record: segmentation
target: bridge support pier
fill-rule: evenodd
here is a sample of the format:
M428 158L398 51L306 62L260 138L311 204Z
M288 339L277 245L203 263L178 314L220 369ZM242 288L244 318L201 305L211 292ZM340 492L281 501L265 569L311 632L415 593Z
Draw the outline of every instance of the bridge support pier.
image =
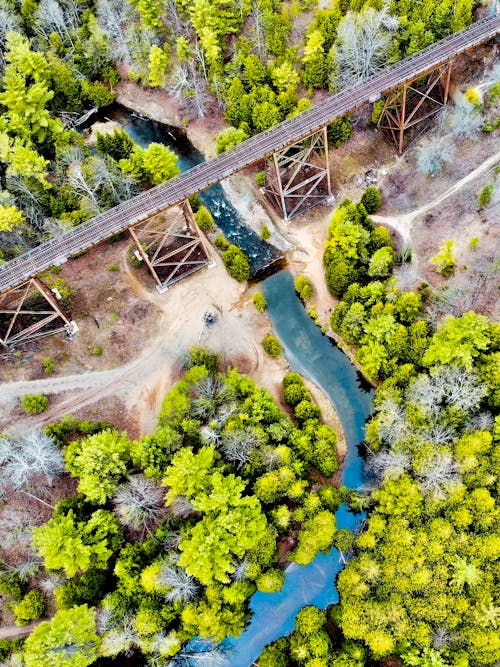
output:
M452 69L452 61L451 61L433 71L427 76L424 85L420 84L422 77L404 85L391 93L387 97L377 125L396 147L399 155L401 155L405 147L425 130L425 124L445 106L448 100L451 73Z
M182 205L176 206L129 227L129 231L136 246L136 253L147 266L155 280L157 289L160 293L167 290L170 286L211 263L210 253L196 222L189 201L185 200Z
M60 296L57 290L50 290L40 278L33 278L0 295L0 343L3 347L8 348L56 333L64 331L70 336L75 334L78 330L76 323L68 318L58 304Z
M266 184L264 189L269 198L281 213L285 222L289 222L293 217L326 200L332 195L331 188L328 147L327 126L294 144L275 153L273 159L266 172Z

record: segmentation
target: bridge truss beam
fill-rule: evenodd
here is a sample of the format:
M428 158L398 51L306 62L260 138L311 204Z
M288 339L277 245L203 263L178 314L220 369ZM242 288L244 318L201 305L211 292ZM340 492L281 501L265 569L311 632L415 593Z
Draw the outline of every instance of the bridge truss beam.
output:
M40 278L33 278L0 295L0 344L7 349L42 337L65 331L70 337L77 332L78 328L75 322L69 319L59 305L60 296L57 291L50 290Z
M452 69L452 61L439 67L426 76L424 82L419 78L400 87L387 96L377 126L396 146L399 155L426 127L430 121L447 103Z
M211 261L210 254L195 219L189 202L185 200L182 204L168 209L130 227L129 231L136 246L137 254L146 265L155 280L157 289L160 293L166 290L175 283L208 265Z
M293 217L326 200L332 195L331 188L328 146L327 126L292 145L273 154L272 162L268 163L266 174L266 185L264 189L269 198L281 213L285 222L289 222Z

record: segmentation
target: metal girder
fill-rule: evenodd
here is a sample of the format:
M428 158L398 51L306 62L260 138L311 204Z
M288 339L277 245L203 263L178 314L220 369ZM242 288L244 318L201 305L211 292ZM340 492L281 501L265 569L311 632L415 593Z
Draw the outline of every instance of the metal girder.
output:
M452 61L437 68L425 77L424 83L417 79L402 86L391 93L387 96L377 127L395 144L400 155L405 147L409 145L427 126L422 127L417 131L407 132L418 126L423 124L438 113L447 103L452 67Z
M59 296L57 291L51 291L40 278L32 278L26 282L0 295L0 344L8 348L36 339L64 331L71 336L77 332L78 328L75 322L69 319L58 305Z
M174 283L208 265L211 261L209 252L195 219L189 202L185 200L181 205L172 207L130 227L129 230L141 258L148 267L156 282L158 291L163 292Z
M271 200L278 208L282 214L285 222L289 222L293 217L322 202L332 195L331 190L327 130L326 126L295 144L275 153L266 171L266 183L264 190Z

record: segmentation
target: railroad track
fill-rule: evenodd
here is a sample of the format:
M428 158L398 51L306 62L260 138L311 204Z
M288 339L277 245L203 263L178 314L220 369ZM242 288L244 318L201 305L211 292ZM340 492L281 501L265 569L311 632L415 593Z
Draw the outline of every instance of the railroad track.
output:
M473 24L463 31L456 33L385 69L349 90L332 95L294 118L284 121L270 129L244 141L229 152L205 161L164 184L148 190L54 239L48 241L0 267L0 293L7 291L53 266L59 264L161 210L184 201L187 197L204 190L257 161L264 159L319 130L326 125L368 103L376 100L398 87L430 72L454 58L495 37L500 33L500 17L496 16Z

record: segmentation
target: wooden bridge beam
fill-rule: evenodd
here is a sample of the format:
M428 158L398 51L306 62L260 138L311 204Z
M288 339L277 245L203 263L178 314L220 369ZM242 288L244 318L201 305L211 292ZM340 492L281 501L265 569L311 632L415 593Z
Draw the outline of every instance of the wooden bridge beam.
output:
M420 83L418 79L405 84L394 91L387 96L377 126L396 146L399 156L407 146L428 127L430 121L446 104L448 100L451 74L452 70L452 61L449 62L437 68L425 77L425 83ZM413 129L420 125L418 132Z
M173 284L211 263L211 255L202 233L199 228L188 200L185 200L182 204L168 209L130 227L129 231L136 246L137 252L141 259L146 264L156 283L157 289L160 293L167 290Z
M331 186L328 145L327 126L292 145L273 154L272 162L266 171L266 183L264 190L270 199L280 212L285 222L289 222L293 217L316 205L320 204L332 195Z
M40 278L35 277L5 292L0 295L0 344L7 349L43 337L64 331L70 336L74 335L78 330L76 323L68 318L57 302L61 299L56 289L51 291Z

